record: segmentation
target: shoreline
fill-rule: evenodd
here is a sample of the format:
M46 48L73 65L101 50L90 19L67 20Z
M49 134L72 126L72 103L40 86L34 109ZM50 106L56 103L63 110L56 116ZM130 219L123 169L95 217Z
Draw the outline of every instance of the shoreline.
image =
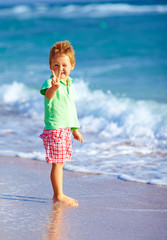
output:
M147 182L140 180L142 181L137 180L125 179L123 177L119 176L115 176L107 174L96 173L86 172L78 171L74 171L69 169L63 168L64 172L68 172L73 174L77 174L93 176L98 176L104 178L106 178L110 180L117 181L122 181L130 183L140 184L153 185L153 186L166 187L167 189L167 185L162 183ZM15 157L18 161L18 159L26 161L34 161L46 163L47 162L39 159L34 159L26 157L19 156L5 155L0 154L0 161L2 158L15 159ZM46 164L50 166L50 164L48 163Z
M1 171L0 178L0 199L1 203L0 238L6 240L12 239L23 240L26 236L26 240L57 239L66 239L73 240L77 239L90 240L112 239L121 240L143 240L147 239L152 240L166 240L167 232L166 224L167 222L167 187L163 186L132 182L95 175L71 172L66 170L64 172L64 193L77 199L79 203L79 208L71 208L61 204L52 204L52 190L50 182L50 164L36 160L13 157L0 156Z

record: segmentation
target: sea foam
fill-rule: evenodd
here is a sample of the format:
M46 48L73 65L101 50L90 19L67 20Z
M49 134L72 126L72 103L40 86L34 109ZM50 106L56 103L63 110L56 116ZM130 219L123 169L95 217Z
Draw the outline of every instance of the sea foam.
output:
M154 5L144 5L128 4L112 3L96 4L91 3L89 4L70 4L66 5L54 4L56 5L50 4L32 4L28 5L24 4L20 5L0 8L0 18L6 17L27 18L36 18L40 17L55 18L89 18L87 17L94 18L100 18L124 15L130 15L157 14L167 14L167 5L156 4Z
M81 126L84 133L89 133L98 134L99 137L108 139L117 138L124 138L132 140L138 140L145 143L150 142L156 144L159 140L167 141L167 104L163 103L158 103L154 101L135 100L125 97L117 97L111 93L107 94L100 90L90 90L88 85L84 82L78 79L78 83L74 83L78 94L78 98L76 103ZM2 110L7 104L13 112L16 111L17 113L32 117L39 115L40 119L43 114L43 98L37 90L26 87L23 83L13 82L13 84L8 85L6 84L1 86L0 93L0 100L2 104Z
M82 133L84 137L84 144L80 144L73 140L73 161L64 167L69 170L98 174L111 175L126 180L137 181L158 184L167 184L166 178L167 140L167 104L153 101L139 101L124 97L118 97L109 92L107 94L99 90L90 90L89 85L79 79L75 85L78 94L78 98L76 104ZM39 136L42 131L43 119L43 98L37 90L33 89L32 91L25 85L21 83L15 82L13 84L7 85L2 85L0 90L1 102L1 120L3 123L3 131L0 132L1 138L9 144L5 147L3 141L1 144L2 148L0 154L12 155L36 159L40 160L44 160L45 153ZM12 113L12 118L3 116L4 114L9 117ZM18 95L11 94L16 91ZM7 99L6 95L7 91L9 95ZM10 152L7 150L10 145ZM25 94L22 93L24 89Z

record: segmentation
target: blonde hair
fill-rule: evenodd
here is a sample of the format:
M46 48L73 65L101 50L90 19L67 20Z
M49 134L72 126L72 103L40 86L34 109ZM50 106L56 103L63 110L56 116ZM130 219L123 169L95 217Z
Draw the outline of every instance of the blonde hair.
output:
M62 42L58 42L54 45L53 46L50 51L49 58L49 64L51 67L51 62L52 58L56 55L63 55L63 54L68 56L70 60L71 64L71 65L75 66L75 52L70 42L68 41L60 41Z

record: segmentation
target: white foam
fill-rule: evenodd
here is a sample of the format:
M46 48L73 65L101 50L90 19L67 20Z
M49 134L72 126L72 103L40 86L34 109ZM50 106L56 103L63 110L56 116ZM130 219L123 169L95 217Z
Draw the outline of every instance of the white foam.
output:
M28 18L48 17L53 18L83 18L87 17L94 18L101 18L113 16L126 15L152 14L167 14L167 5L162 5L158 4L152 5L140 5L112 3L105 3L103 4L87 4L83 5L73 4L63 5L65 6L57 5L42 4L34 5L18 5L13 7L9 7L0 9L0 18L5 17Z
M106 94L99 90L91 91L88 85L79 79L75 85L78 95L77 103L78 114L84 139L84 145L73 140L73 159L70 165L65 165L66 169L97 174L106 174L128 180L157 184L167 184L165 170L167 167L166 161L167 157L167 104L164 104L151 101L137 101L126 98L117 97L111 94ZM21 83L13 82L13 84L1 86L0 91L1 112L8 114L12 113L17 116L16 121L14 117L6 119L6 126L4 121L5 117L2 118L3 129L0 132L1 138L7 142L11 150L5 149L0 154L4 154L36 159L44 161L45 155L42 151L42 140L39 139L39 135L42 131L43 119L43 98L37 90L31 90ZM24 115L26 118L23 124L19 125L23 120ZM0 146L5 147L2 141ZM19 146L22 150L24 145L24 150L20 151ZM26 145L29 150L26 150Z
M27 158L35 160L40 160L45 161L45 153L39 152L33 151L35 152L28 153L22 152L11 150L0 150L0 155L5 156L13 156L23 158Z
M134 142L138 141L151 146L151 144L156 145L158 141L162 141L166 146L167 136L167 104L150 101L136 101L126 98L117 97L111 94L106 94L99 90L91 91L90 90L87 84L82 81L77 80L75 85L78 93L78 98L76 103L81 126L84 133L90 133L97 134L99 138L104 139L122 138L129 139ZM0 91L0 102L3 103L2 110L7 105L11 107L7 110L21 114L32 117L32 118L37 116L42 117L43 115L43 98L37 90L27 88L23 83L14 82L8 85L6 84L1 86Z
M1 88L1 92L4 93L0 95L0 100L5 103L8 103L15 102L21 99L24 100L26 97L25 88L24 84L15 82L13 84L9 85L3 85Z
M12 9L14 14L17 14L15 15L20 14L26 14L30 12L31 10L32 9L28 6L24 5L20 5L13 7L13 9Z
M36 117L36 116L40 117L43 115L43 111L41 110L42 98L38 97L37 97L39 93L35 89L31 89L25 86L24 84L14 81L13 83L9 84L5 84L1 86L0 91L0 101L3 105L2 110L5 111L11 111L12 113L16 113L23 114L27 116Z

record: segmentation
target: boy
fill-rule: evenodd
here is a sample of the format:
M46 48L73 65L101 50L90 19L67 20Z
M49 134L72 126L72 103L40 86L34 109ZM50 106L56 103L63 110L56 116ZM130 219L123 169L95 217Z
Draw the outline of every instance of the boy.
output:
M52 163L51 175L50 176L54 194L53 199L54 202L59 202L68 204L72 206L78 206L78 202L74 199L67 196L63 193L63 166L65 162L69 162L71 159L72 150L71 141L71 131L72 131L74 138L82 143L83 139L81 134L78 129L79 125L76 109L74 101L75 95L75 91L74 87L72 83L72 79L69 77L70 71L74 69L75 63L75 53L69 41L63 41L57 43L51 48L49 58L49 63L52 74L51 78L45 81L41 89L40 93L45 96L45 128L43 132L40 136L43 140L44 145L46 152L46 158L47 162Z

